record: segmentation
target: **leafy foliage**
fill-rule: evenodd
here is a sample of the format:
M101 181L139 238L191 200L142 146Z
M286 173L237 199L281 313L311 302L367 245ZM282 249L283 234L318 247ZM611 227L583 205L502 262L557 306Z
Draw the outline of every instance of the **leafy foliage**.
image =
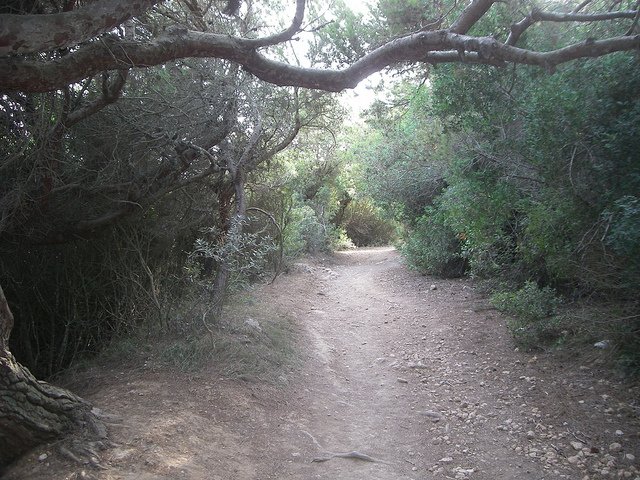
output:
M498 309L512 316L507 323L514 337L518 343L528 349L537 349L543 347L556 340L560 334L558 319L554 316L561 301L550 287L539 288L534 282L526 282L522 288L514 292L501 292L492 296L491 301Z
M218 227L210 227L203 231L204 236L196 239L191 254L191 261L200 263L209 260L218 265L224 261L229 264L234 277L232 281L232 286L244 285L248 280L254 280L264 274L268 267L270 255L277 249L272 237L257 233L232 231L224 237L225 241L221 244L217 239L221 238L221 233ZM192 267L193 272L198 272L196 268ZM207 240L212 237L217 240ZM196 277L200 276L196 273Z
M396 230L396 225L390 220L385 218L380 208L375 205L372 201L368 200L357 200L351 201L345 209L341 222L346 234L353 242L357 246L365 246L388 245L392 243L395 238Z
M533 282L527 281L522 288L514 292L503 292L492 295L491 301L498 309L516 317L527 323L533 323L553 316L556 312L559 305L560 301L553 289L546 287L541 288Z
M411 267L421 272L439 276L450 277L461 276L465 271L467 266L461 251L461 241L455 234L453 230L444 223L444 218L436 208L427 208L425 214L418 218L414 227L410 230L410 234L401 248L401 252L407 259Z
M559 292L573 301L598 301L608 305L622 304L633 311L640 293L638 199L640 168L638 136L640 97L639 65L634 55L620 54L598 61L584 60L567 66L552 76L520 67L498 71L484 67L440 66L416 94L408 87L397 88L391 101L370 111L367 131L363 135L365 146L361 147L372 192L407 226L402 251L411 267L428 274L446 275L466 271L499 291L495 299L515 316L509 323L515 336L527 347L538 348L560 338L562 331L581 335L568 316L551 315ZM622 351L637 335L625 339L617 336ZM435 148L424 148L430 135ZM545 42L532 36L523 41ZM489 16L483 28L491 28Z

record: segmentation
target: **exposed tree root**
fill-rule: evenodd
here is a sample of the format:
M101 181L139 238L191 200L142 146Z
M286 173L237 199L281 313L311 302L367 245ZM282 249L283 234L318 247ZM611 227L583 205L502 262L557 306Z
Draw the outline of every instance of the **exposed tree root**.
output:
M82 465L87 465L97 469L104 470L108 468L101 464L101 451L118 446L108 439L107 425L119 424L121 421L120 417L107 414L96 408L93 408L85 420L83 427L78 431L71 434L66 438L62 439L56 443L56 451L62 456L75 463Z
M370 456L366 454L357 451L343 452L331 452L324 449L311 433L303 430L301 432L309 437L322 453L323 456L313 458L311 462L319 463L328 461L334 458L341 458L358 460L368 462L385 464L389 465L390 463Z

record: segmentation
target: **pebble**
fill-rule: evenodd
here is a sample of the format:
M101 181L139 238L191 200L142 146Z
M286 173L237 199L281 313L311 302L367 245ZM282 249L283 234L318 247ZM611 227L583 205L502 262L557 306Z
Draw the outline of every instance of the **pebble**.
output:
M426 416L434 423L436 423L440 421L442 417L443 416L439 413L434 411L425 411L421 413Z
M611 443L608 448L610 452L618 452L622 450L622 446L620 443L614 442L615 443Z
M47 453L43 453L38 456L38 461L42 461L41 462L47 459L48 458L48 454Z

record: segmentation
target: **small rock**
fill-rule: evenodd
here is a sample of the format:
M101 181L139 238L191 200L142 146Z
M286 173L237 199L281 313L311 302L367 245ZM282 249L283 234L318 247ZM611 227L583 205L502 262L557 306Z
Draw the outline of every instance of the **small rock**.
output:
M433 411L425 411L421 413L426 416L434 423L436 423L440 421L442 417L440 413Z
M580 442L576 441L572 441L571 443L570 441L571 446L575 449L574 450L578 451L582 450L583 447L584 449L584 445Z
M527 435L527 438L531 439L535 438L535 432L531 430L529 431L528 431L526 435Z
M576 464L579 462L580 458L581 457L576 456L572 456L567 458L567 461L572 464Z
M622 446L620 443L614 442L615 443L611 443L608 448L610 452L618 452L622 450Z
M593 345L595 348L604 349L608 348L610 344L609 340L604 340L597 342Z
M453 458L451 457L444 457L438 461L440 462L438 463L451 463L453 462Z
M48 454L46 453L42 453L42 454L38 456L38 461L42 461L41 462L47 459L48 458Z
M403 378L398 377L397 380L398 383L406 383L404 384L408 383L408 380Z
M635 461L635 456L632 454L629 453L625 455L625 459L632 462Z
M620 436L624 435L624 433L620 430L616 430L615 433L615 435Z
M262 329L258 321L256 320L251 318L247 318L244 322L245 325L260 332L262 331Z
M430 287L430 290L435 291L433 290L437 290L437 286L434 284L433 283Z

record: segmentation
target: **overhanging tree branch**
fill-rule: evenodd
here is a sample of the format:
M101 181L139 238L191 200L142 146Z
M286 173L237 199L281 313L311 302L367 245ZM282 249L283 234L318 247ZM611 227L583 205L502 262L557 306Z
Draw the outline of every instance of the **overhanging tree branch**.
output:
M521 20L510 27L510 33L505 43L508 45L515 45L526 29L538 22L546 21L551 22L592 22L619 19L634 19L637 15L639 11L624 11L608 12L593 14L581 14L576 12L568 13L564 13L546 12L534 9L531 13Z
M640 35L626 35L598 40L589 40L546 52L530 50L514 47L519 35L532 24L538 21L586 21L617 18L633 18L635 11L613 12L598 14L562 14L534 12L516 25L506 42L502 43L491 37L479 37L465 34L490 8L495 0L473 0L449 29L415 32L392 40L366 54L343 70L299 67L269 58L261 51L262 47L289 39L300 27L304 13L305 0L297 0L296 14L289 28L281 33L260 39L250 39L212 33L176 29L144 42L135 42L109 35L81 46L61 57L45 60L15 56L0 58L0 91L44 92L63 87L104 71L148 67L183 58L218 58L236 63L261 80L280 86L295 86L328 91L339 91L353 87L371 74L401 63L418 63L469 62L493 65L503 65L507 62L539 66L551 71L559 64L579 58L600 56L619 51L636 50L640 48Z
M257 48L275 45L285 42L291 39L294 35L300 31L304 17L306 0L296 0L296 10L294 18L290 26L285 30L274 35L256 39L246 40L247 47Z
M166 35L149 43L136 43L118 40L95 42L59 59L43 62L6 58L0 59L0 89L36 92L52 90L106 70L154 66L179 58L196 57L212 57L229 60L243 66L248 72L265 81L279 86L297 86L328 91L339 91L356 86L359 82L373 73L403 62L464 62L460 55L452 56L449 51L463 52L477 63L494 65L507 62L539 66L548 69L577 58L602 56L613 52L640 49L640 35L626 36L582 42L547 52L539 52L518 48L498 41L492 37L476 37L451 33L446 30L419 32L395 39L365 55L344 70L305 68L270 59L237 38L223 35L189 32L178 35Z
M449 29L451 33L465 34L484 16L495 2L495 0L473 0L463 11Z
M88 40L113 29L132 17L137 16L147 11L162 0L102 0L71 11L53 14L20 15L16 14L0 14L0 56L12 54L29 54L46 52L56 49L71 47Z

